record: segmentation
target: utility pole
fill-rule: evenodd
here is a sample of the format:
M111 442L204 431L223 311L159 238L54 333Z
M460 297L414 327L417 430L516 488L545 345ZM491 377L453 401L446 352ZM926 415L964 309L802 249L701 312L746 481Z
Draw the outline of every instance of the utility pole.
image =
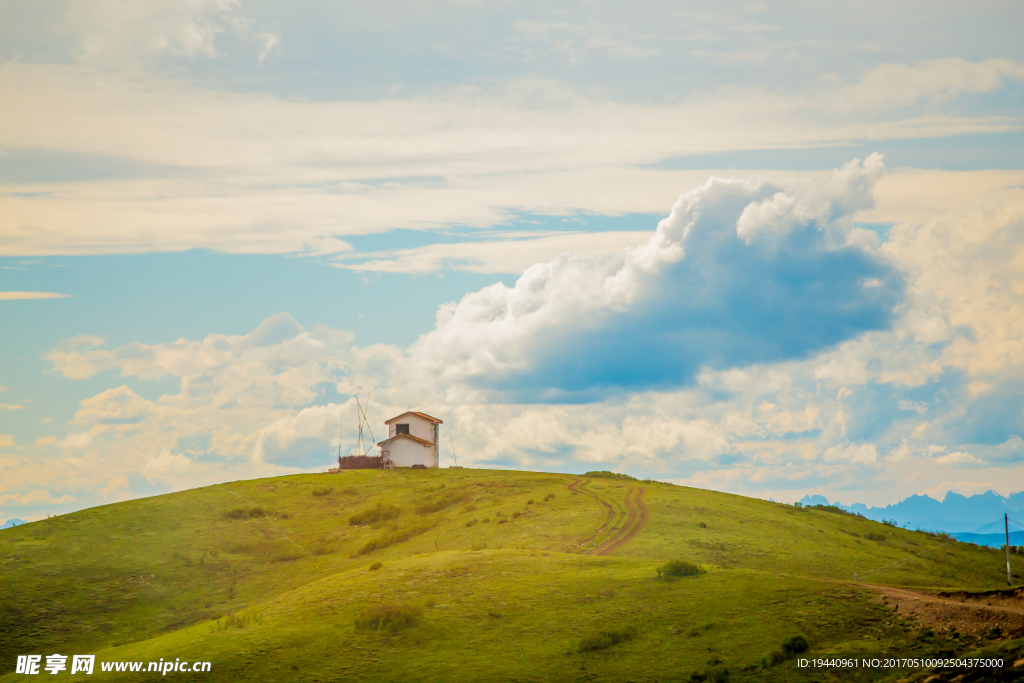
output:
M1004 513L1004 519L1006 531L1006 538L1005 553L1006 557L1007 579L1008 585L1012 587L1012 581L1010 565L1009 550L1008 518L1008 513Z

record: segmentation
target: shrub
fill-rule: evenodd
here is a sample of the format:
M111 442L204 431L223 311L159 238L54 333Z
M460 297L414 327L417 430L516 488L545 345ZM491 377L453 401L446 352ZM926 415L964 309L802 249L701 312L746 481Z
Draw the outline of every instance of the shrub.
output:
M325 539L318 539L315 540L307 546L307 550L314 556L320 556L332 553L335 551L334 547Z
M271 562L281 562L299 559L304 554L291 542L280 540L260 540L258 541L244 541L233 544L225 548L226 552L245 554Z
M809 649L809 645L806 639L801 635L797 635L785 640L782 645L782 652L788 657L805 652Z
M773 652L769 655L762 658L762 666L765 668L779 664L809 649L809 644L805 638L801 635L797 635L783 641L781 649Z
M711 665L705 669L705 676L704 680L710 683L726 683L729 677L729 673L727 667L716 665Z
M480 521L483 523L488 523L490 522L490 518L489 517L485 517Z
M375 571L381 568L382 568L382 563L379 561L373 563L368 567L368 571Z
M263 616L259 613L246 613L234 615L229 613L221 622L219 619L217 624L219 629L226 630L230 628L240 629L254 623L258 624L263 622Z
M885 542L887 537L883 534L871 532L864 535L864 537L870 540L878 542Z
M522 514L521 512L517 511L515 512L513 512L511 516L514 520L515 519L519 518Z
M474 518L474 519L467 521L465 525L467 527L471 527L475 525L478 521L478 520Z
M657 569L658 578L663 579L678 577L694 576L706 573L704 569L700 566L683 560L671 560Z
M422 515L434 513L445 509L451 506L464 501L470 496L468 491L456 491L449 491L423 503L416 508L416 512Z
M240 519L260 517L264 516L264 510L258 506L255 506L251 508L234 508L223 513L223 517L230 519Z
M324 487L322 488L314 488L311 492L313 496L323 496L328 495L333 492L333 488L329 487Z
M400 512L400 508L393 506L385 506L379 501L376 506L358 512L349 518L349 524L355 526L373 523L379 521L385 521L393 519L399 516Z
M707 528L707 526L705 522L699 522L699 527L702 528Z
M527 501L527 505L530 505L534 504L534 500L532 499L530 499Z
M407 540L417 535L419 535L433 528L433 524L423 524L401 529L394 529L378 538L372 539L366 543L358 550L357 555L364 555L369 553Z
M482 550L487 548L486 542L481 542L477 543L473 543L471 547L473 551L477 551Z
M475 503L471 503L463 507L463 512L470 512L474 511L478 509L477 505Z
M422 608L404 604L386 604L375 606L364 611L355 618L355 627L360 630L378 631L385 631L393 633L416 624L422 612Z
M555 495L554 493L550 493L545 496L544 501L550 500L551 499L555 497Z
M626 474L607 471L592 471L585 474L582 476L598 478L606 478L627 480L636 481L636 478Z
M627 641L636 637L638 632L635 626L630 626L619 630L605 629L601 630L596 633L581 639L578 649L579 652L587 652L600 650L609 648L617 644Z

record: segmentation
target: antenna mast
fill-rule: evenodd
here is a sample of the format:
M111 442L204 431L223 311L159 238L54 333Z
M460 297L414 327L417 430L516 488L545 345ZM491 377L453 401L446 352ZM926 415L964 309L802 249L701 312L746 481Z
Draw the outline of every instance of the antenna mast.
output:
M339 421L339 439L337 455L339 466L340 469L342 462L342 455L343 433L343 409L341 410Z

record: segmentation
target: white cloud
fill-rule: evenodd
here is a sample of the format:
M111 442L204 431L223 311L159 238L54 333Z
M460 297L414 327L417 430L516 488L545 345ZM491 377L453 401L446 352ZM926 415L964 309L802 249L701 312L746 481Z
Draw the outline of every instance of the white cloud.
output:
M0 495L0 505L5 506L33 506L43 504L58 505L62 505L74 502L76 498L70 495L64 495L59 497L55 497L48 491L41 489L21 494L10 494Z
M155 411L153 403L141 398L127 386L121 386L103 392L95 396L82 401L75 417L75 422L82 425L105 424L103 425L136 424Z
M747 252L757 259L761 249L749 246L753 236L767 232L779 240L800 226L825 235L821 253L846 246L851 226L848 214L871 205L871 188L883 170L880 157L872 156L862 165L854 161L819 182L799 183L783 188L756 177L741 181L712 178L703 186L682 196L648 242L614 254L599 256L570 253L527 269L511 289L500 283L465 296L458 304L447 305L438 312L436 329L421 337L409 351L414 365L449 383L482 381L490 385L535 372L545 349L565 349L579 344L590 346L588 335L618 337L612 326L630 324L635 342L666 333L662 316L680 315L678 310L661 310L651 321L607 322L608 316L653 307L661 297L715 301L718 289L732 286L719 268L758 270L764 263L744 263L749 254L738 254L732 242L738 236L748 245ZM672 281L668 269L677 263L692 264L695 272L685 286ZM785 197L790 208L765 211L766 197ZM667 364L663 373L677 382L686 380ZM729 346L731 333L722 328L718 343ZM719 315L696 307L691 316ZM673 334L688 335L684 321ZM675 353L689 354L679 341ZM565 380L556 379L541 386L552 387ZM709 272L700 271L705 263L713 263ZM635 362L608 359L608 364ZM565 357L566 365L578 362ZM587 353L601 355L594 347ZM754 281L754 288L767 284Z
M0 291L0 300L26 300L43 299L66 298L68 295L58 293L48 292L18 291Z
M0 403L0 410L15 411L21 410L25 407L21 404Z
M710 255L719 277L739 278L725 266L731 252L708 250L706 239L729 236L736 248L771 257L770 245L786 251L785 230L806 231L845 250L842 234L858 238L843 214L865 206L877 171L872 164L838 170L832 178L715 180L683 196L649 242L616 253L566 254L529 268L515 287L492 286L439 311L437 327L409 349L386 346L356 347L350 334L321 327L305 330L286 314L274 315L247 335L211 335L203 339L107 347L102 338L82 336L67 340L45 355L67 378L90 378L105 370L141 379L178 378L179 387L154 400L143 399L122 383L83 401L68 432L4 454L5 496L38 489L98 502L129 496L125 471L145 472L155 486L177 489L231 479L327 467L334 458L343 414L348 447L355 422L354 393L372 390L371 427L411 407L441 416L464 465L629 470L685 483L783 499L840 490L850 502L884 503L949 482L998 482L1015 490L1024 489L1024 442L1014 433L992 446L959 439L971 409L1003 383L1021 379L1024 321L1020 191L993 186L973 201L917 223L897 223L882 244L861 244L854 249L890 264L905 280L905 297L890 325L796 357L701 370L693 383L583 397L586 403L546 403L537 387L518 392L530 402L487 400L488 382L536 363L554 336L569 328L605 334L607 316L635 312L660 293L688 292L663 276L681 264ZM748 246L739 236L743 211L781 192L806 205L814 227L764 225ZM568 344L563 361L586 362L591 351ZM663 357L637 354L646 363ZM772 220L792 220L781 211Z
M875 107L900 107L912 104L920 100L935 101L951 99L966 94L976 94L992 92L1010 82L1024 80L1024 64L1008 59L992 59L981 62L971 62L958 58L947 58L926 61L911 65L901 64L883 64L868 72L860 83L842 87L833 104L846 110Z
M669 157L763 147L766 139L779 149L872 140L1014 130L1019 123L1006 117L964 116L942 108L887 113L906 89L891 96L854 85L825 85L810 95L731 88L693 96L683 101L635 104L582 95L558 81L517 80L491 90L460 86L426 97L358 102L293 100L264 94L212 92L182 81L105 73L81 65L0 64L0 82L9 95L0 122L0 146L122 160L127 167L121 177L82 182L33 182L0 187L0 207L9 225L2 254L107 253L202 248L251 253L341 253L352 249L341 237L400 228L433 229L454 224L491 228L516 212L656 212L687 186L706 180L707 175L649 167ZM905 78L923 81L913 92L966 93L961 71L918 65ZM1008 83L1020 66L976 63L985 93Z
M873 154L864 161L863 167L859 162L852 162L839 171L828 177L816 179L810 187L800 188L795 192L778 191L767 199L749 204L743 211L737 223L737 233L747 245L756 240L776 240L789 234L795 229L813 222L827 227L837 215L850 216L873 205L873 187L883 174L882 155ZM844 230L833 239L843 240L849 232L850 224L841 226Z
M521 273L535 263L554 258L565 252L583 253L593 255L612 253L645 241L650 237L651 231L608 231L595 233L562 233L548 234L526 233L514 235L500 233L488 241L437 244L407 249L396 249L383 252L353 253L338 257L337 264L341 267L357 271L404 273L428 273L442 270L463 270L480 273Z
M275 34L267 32L254 33L252 20L238 14L240 0L70 0L64 29L78 40L76 57L80 62L115 69L133 69L160 56L199 57L213 58L219 54L216 45L218 36L228 31L262 45L258 59L261 64L280 44L280 38Z

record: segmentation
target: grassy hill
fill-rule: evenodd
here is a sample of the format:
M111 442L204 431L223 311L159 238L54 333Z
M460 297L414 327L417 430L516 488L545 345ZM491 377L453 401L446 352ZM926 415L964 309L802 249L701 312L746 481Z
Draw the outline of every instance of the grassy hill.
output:
M828 509L799 508L710 491L616 478L468 469L359 471L236 482L86 510L0 531L0 675L0 681L23 679L12 671L17 654L97 654L97 660L204 660L213 663L209 674L180 674L211 681L271 680L466 681L661 681L715 679L772 681L831 680L826 673L798 669L786 651L802 636L813 657L953 652L968 647L962 636L922 632L896 617L862 581L891 586L983 590L1006 585L1000 552L888 526ZM704 573L660 579L658 569L672 559L697 564ZM70 678L147 680L147 674L104 673ZM887 672L860 671L858 680L881 680Z

